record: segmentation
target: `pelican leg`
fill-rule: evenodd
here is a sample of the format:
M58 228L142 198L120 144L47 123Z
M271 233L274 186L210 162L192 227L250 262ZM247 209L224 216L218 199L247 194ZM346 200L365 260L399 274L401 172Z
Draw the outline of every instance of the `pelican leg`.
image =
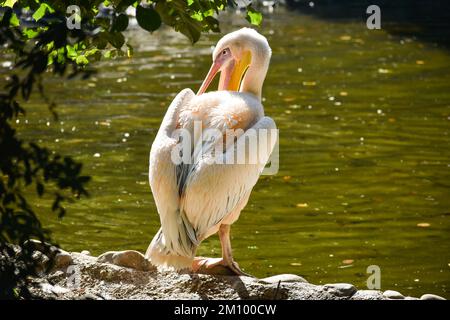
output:
M218 273L222 273L224 267L232 271L233 274L238 275L242 275L252 277L252 276L242 271L234 260L232 256L232 252L230 238L230 225L221 224L218 232L222 250L222 258L208 258L198 257L194 259L193 266L193 272L212 274Z
M248 276L252 277L252 276L244 272L240 269L238 264L234 260L232 256L232 251L230 237L230 225L222 224L219 229L219 238L221 243L222 251L222 258L224 262L225 266L231 269L235 274L240 275Z

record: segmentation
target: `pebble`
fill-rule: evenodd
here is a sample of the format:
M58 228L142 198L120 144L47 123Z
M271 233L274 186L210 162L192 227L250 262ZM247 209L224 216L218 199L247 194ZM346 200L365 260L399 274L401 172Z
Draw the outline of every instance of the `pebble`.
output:
M405 298L402 294L397 291L391 290L387 290L383 292L383 296L390 299L403 299Z
M90 251L86 250L82 250L84 251L81 251L81 255L82 254L90 256L91 255Z
M446 300L446 299L440 296L432 294L425 294L420 297L420 300Z
M325 284L324 287L326 290L330 291L338 296L351 296L357 292L357 290L355 286L351 284L345 283L337 283L333 284Z
M273 284L281 282L298 282L307 283L307 279L306 281L303 277L293 274L279 274L281 275L277 275L269 277L268 277L258 280L258 282L268 284Z

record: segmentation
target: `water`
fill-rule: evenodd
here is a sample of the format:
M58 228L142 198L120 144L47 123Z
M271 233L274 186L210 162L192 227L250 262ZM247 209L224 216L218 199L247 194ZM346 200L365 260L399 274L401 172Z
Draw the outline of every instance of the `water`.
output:
M239 220L232 228L232 242L235 258L246 271L260 277L281 273L298 273L313 283L349 282L366 289L367 267L374 264L381 267L381 289L396 289L405 294L419 296L427 291L450 298L450 181L450 53L429 43L366 29L363 23L327 21L278 8L273 15L267 15L260 31L267 36L273 50L273 57L263 92L266 114L274 118L280 130L280 170L278 174L261 178ZM48 212L49 202L45 198L33 201L45 225L53 231L54 238L63 248L73 251L89 250L96 255L108 250L134 249L144 252L159 226L158 214L147 182L148 156L150 147L166 109L176 93L187 86L197 91L209 68L211 47L219 39L219 35L206 35L194 47L182 36L164 29L152 35L137 31L130 34L136 56L97 64L99 74L89 81L46 79L47 93L58 102L60 118L56 123L43 103L37 99L29 105L28 115L17 125L26 139L35 140L61 153L71 155L84 163L85 173L94 176L89 188L92 197L68 205L68 215L61 221ZM201 244L198 255L218 257L221 253L218 239L215 235ZM224 17L224 33L243 25L244 19L231 15Z

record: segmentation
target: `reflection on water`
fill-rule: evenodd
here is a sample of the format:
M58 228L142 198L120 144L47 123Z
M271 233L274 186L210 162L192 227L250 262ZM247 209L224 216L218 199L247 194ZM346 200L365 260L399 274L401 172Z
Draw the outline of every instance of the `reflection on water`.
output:
M273 58L263 93L266 113L275 119L280 129L280 171L276 176L262 177L240 219L232 228L232 241L237 261L247 271L258 276L280 273L301 274L313 283L350 282L363 289L367 280L366 268L370 265L380 265L382 289L397 289L406 294L418 295L429 291L449 298L450 272L450 181L450 57L448 52L408 38L393 36L383 31L370 31L358 22L334 22L280 10L265 19L261 32L267 36L273 50ZM60 104L60 121L53 121L44 104L35 102L18 125L24 127L25 138L38 140L62 153L70 154L85 163L85 172L94 177L90 186L91 198L70 205L67 217L60 221L50 214L43 216L44 223L54 231L55 238L65 249L77 251L88 249L95 255L108 250L135 249L144 252L160 223L147 180L148 155L151 144L167 107L177 92L186 87L197 90L209 67L211 47L218 39L218 35L205 36L193 47L181 35L162 30L152 36L138 31L130 34L135 50L134 58L98 63L99 74L87 82L47 80L48 93ZM203 243L198 253L207 256L220 256L220 245L216 236ZM224 16L224 32L236 29L243 20ZM35 205L44 211L49 205L46 201L36 200Z

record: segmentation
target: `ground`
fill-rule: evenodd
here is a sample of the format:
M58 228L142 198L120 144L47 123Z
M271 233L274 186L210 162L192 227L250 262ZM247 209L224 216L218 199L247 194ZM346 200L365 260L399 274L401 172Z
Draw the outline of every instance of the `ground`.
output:
M34 279L30 288L36 298L47 299L272 299L340 300L418 299L411 297L405 297L397 291L358 290L351 284L341 283L321 285L310 284L300 276L289 274L284 274L262 279L241 276L193 274L159 270L155 267L140 253L132 250L115 252L108 252L96 257L91 256L87 251L70 253L59 249L53 268L50 272L42 273L42 277ZM436 299L441 298L434 295L424 295L420 299Z

